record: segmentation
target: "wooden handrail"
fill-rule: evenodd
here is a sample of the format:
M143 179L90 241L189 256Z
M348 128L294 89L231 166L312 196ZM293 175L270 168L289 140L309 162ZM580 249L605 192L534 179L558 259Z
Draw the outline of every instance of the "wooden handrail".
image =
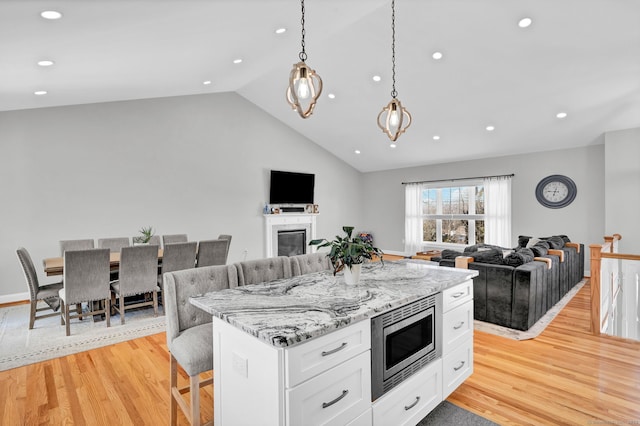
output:
M601 253L601 258L606 258L628 260L640 261L640 255L631 254L613 253L608 253L604 252L606 253Z

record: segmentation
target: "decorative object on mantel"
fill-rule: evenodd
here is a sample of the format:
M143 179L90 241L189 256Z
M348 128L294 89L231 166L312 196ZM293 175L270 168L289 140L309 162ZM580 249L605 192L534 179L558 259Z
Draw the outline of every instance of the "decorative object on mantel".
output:
M392 142L395 142L401 134L405 132L410 125L412 119L410 113L405 109L397 98L395 70L395 0L392 0L392 89L391 93L392 99L383 109L379 114L377 118L377 125L385 132ZM406 122L406 125L402 125Z
M289 85L286 92L287 100L293 109L297 111L302 118L308 118L312 114L316 103L322 91L322 80L318 74L306 64L307 55L305 49L305 11L304 0L301 0L301 9L302 13L301 22L302 29L301 48L299 55L300 62L294 64L289 77Z
M358 284L362 262L363 264L366 259L371 260L374 255L379 257L382 263L384 254L380 249L375 247L369 242L363 239L358 235L352 237L354 227L350 226L343 226L342 228L346 235L345 237L336 236L335 240L318 239L310 241L309 245L316 245L320 248L325 247L330 247L330 252L326 255L331 259L334 270L334 275L344 269L345 277L346 284Z
M154 229L150 226L148 227L143 227L138 231L141 235L133 237L133 243L136 244L148 244L154 234Z

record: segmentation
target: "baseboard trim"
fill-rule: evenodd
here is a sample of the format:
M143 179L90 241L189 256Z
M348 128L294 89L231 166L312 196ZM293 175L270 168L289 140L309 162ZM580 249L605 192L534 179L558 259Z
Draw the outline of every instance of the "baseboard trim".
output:
M30 297L28 292L23 292L25 293L19 293L4 295L0 295L0 305L9 303L18 302L28 301Z

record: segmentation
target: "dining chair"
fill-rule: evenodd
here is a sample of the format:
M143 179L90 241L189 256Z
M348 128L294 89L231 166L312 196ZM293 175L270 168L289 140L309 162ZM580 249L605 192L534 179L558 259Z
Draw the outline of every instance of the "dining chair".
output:
M158 261L158 247L154 245L138 245L140 246L123 247L121 253L119 272L119 279L111 283L112 299L112 306L120 315L120 320L121 324L125 324L125 313L126 309L130 309L147 306L153 306L155 316L157 317L158 311L158 291L160 290L157 279ZM129 305L125 305L125 297L143 294L152 293L152 300L133 303Z
M79 250L92 249L95 247L93 239L78 239L74 240L59 240L60 251L60 255L64 257L64 252L68 250Z
M66 250L64 257L63 287L58 292L61 304L61 324L66 325L66 335L70 336L70 319L99 314L105 314L106 324L110 328L110 287L109 282L110 262L109 249L98 248L83 250ZM81 306L82 302L87 302L88 307L91 311L70 316L69 305ZM100 307L90 302L104 302L104 306Z
M197 242L193 242L171 243L164 246L162 264L161 269L161 273L158 278L158 283L162 288L162 281L164 273L187 269L191 269L195 267L197 246Z
M220 265L226 265L229 240L223 239L219 239L217 240L210 240L200 241L198 245L197 256L197 267Z
M292 275L295 276L332 269L331 261L326 252L318 252L316 253L312 253L300 255L292 256L290 258L291 263Z
M192 305L188 300L192 296L237 286L237 272L233 265L223 265L206 267L185 271L166 272L164 280L166 327L167 346L170 353L170 425L177 425L177 407L181 408L191 425L200 425L200 388L214 383L212 378L200 379L201 373L213 370L213 335L211 315ZM178 365L182 367L189 377L189 387L179 388L177 382ZM190 408L181 395L190 392Z
M154 245L160 247L161 245L161 241L160 236L156 235L152 235L154 236L151 236L147 244L152 245Z
M224 239L228 240L227 250L226 259L228 259L228 254L232 238L232 235L224 234L220 234L218 237L218 239Z
M33 329L35 320L60 315L56 312L59 308L59 298L58 293L62 286L61 282L42 285L39 284L38 276L31 257L28 251L23 247L19 247L16 251L19 260L29 289L30 305L30 310L29 329ZM48 306L39 308L37 306L42 299ZM36 316L37 312L48 311L49 309L53 312Z
M112 252L120 252L123 247L128 247L131 245L128 237L117 237L115 238L110 238L98 239L98 248L108 248Z
M162 238L163 246L166 246L167 244L188 242L187 234L171 234L169 235L163 235Z
M279 256L274 258L260 259L241 262L235 264L238 275L238 285L242 286L273 281L273 280L292 277L291 266L289 258L285 256Z

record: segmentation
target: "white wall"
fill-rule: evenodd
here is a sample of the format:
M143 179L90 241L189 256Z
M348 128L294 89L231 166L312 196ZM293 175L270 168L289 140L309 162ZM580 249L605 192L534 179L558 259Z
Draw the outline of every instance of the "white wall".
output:
M42 258L59 255L58 241L64 239L133 236L143 226L153 226L158 234L187 233L190 240L215 238L221 233L233 234L229 262L242 261L244 248L248 250L247 259L263 257L264 236L262 208L268 197L269 169L316 173L315 198L320 207L317 236L332 237L346 224L357 226L361 215L361 200L344 187L359 189L362 177L359 172L236 94L225 93L27 110L0 113L0 192L2 201L0 243L0 301L9 301L12 294L27 292L15 253L17 247L24 246L31 252L42 282L48 282L41 269Z
M640 254L640 128L608 132L605 137L605 165L606 169L605 188L605 227L606 235L621 234L622 238L619 243L619 252L630 254Z
M594 145L589 147L501 157L368 173L364 175L363 185L364 201L364 226L373 231L376 244L385 250L404 252L404 186L400 183L438 179L450 179L490 175L515 174L512 181L512 246L517 245L517 235L545 236L566 233L573 241L585 243L585 247L591 243L601 241L604 234L604 209L602 203L604 196L604 145ZM535 187L541 179L552 174L563 174L573 179L577 186L577 196L573 203L563 209L549 209L536 202Z

